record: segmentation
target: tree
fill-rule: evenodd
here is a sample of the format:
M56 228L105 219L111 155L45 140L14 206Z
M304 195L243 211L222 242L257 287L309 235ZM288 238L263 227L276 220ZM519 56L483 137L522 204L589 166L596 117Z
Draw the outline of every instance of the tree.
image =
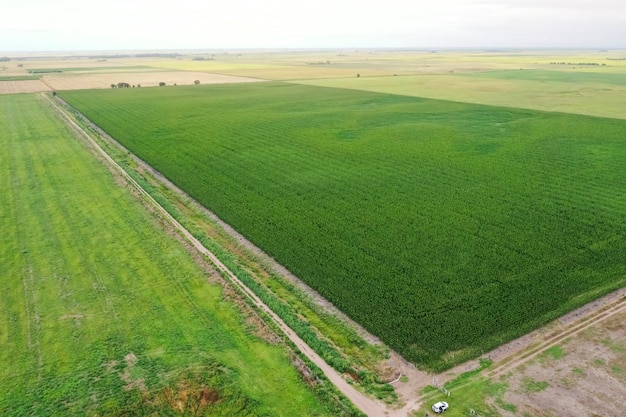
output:
M167 84L164 82L159 82L159 86L164 86Z
M194 83L196 85L200 84L200 81L199 80L195 80Z
M115 84L111 84L111 88L116 88L116 85Z

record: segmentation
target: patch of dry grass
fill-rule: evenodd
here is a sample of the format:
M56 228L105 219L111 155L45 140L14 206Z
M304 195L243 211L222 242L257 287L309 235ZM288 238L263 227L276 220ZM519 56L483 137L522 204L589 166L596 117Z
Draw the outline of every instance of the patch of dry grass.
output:
M0 94L12 94L29 93L45 91L51 91L52 89L41 81L39 80L20 80L16 81L0 81Z

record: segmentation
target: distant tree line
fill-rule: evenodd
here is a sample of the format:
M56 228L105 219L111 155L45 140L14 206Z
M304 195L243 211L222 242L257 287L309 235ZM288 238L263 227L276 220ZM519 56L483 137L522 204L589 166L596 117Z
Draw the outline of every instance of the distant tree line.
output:
M111 84L111 88L131 88L131 85L128 83L124 82L120 82L116 84ZM135 86L136 85L132 85L133 89ZM139 87L141 86L139 85L138 85Z

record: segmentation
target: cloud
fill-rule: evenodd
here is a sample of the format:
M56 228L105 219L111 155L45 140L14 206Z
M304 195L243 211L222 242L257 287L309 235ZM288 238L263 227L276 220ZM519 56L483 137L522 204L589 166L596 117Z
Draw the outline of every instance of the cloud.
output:
M218 2L183 0L175 2L160 0L110 0L106 1L72 0L32 0L27 3L8 2L3 8L3 22L1 27L0 50L33 49L123 49L268 47L348 47L352 46L447 47L623 47L626 40L626 9L619 0L480 0L440 0L436 2L415 0L389 0L382 2L347 0L290 1L284 0L233 0Z

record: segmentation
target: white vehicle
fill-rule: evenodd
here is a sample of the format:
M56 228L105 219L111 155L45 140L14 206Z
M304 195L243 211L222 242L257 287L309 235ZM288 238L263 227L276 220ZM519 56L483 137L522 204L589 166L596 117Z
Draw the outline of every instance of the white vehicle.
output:
M436 413L441 413L447 410L449 407L448 403L441 401L443 402L439 402L435 403L432 407L432 410Z

